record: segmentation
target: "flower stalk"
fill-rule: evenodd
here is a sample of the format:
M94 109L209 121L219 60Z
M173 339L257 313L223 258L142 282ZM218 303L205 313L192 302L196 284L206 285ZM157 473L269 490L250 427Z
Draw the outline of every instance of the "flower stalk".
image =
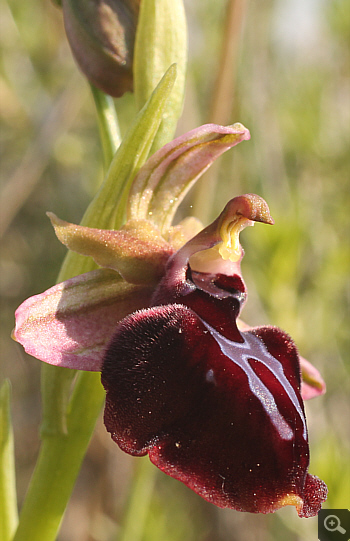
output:
M96 107L98 124L99 126L100 138L102 146L105 168L107 170L117 150L121 143L121 138L118 120L113 100L110 96L104 93L91 84L91 89Z
M98 376L94 373L83 372L79 376L69 403L69 411L66 418L67 424L65 432L42 432L42 443L38 460L24 504L21 512L19 525L13 541L36 541L41 538L47 541L54 541L56 537L67 503L71 493L95 425L96 420L102 406L104 397ZM56 368L50 367L53 371L57 372Z

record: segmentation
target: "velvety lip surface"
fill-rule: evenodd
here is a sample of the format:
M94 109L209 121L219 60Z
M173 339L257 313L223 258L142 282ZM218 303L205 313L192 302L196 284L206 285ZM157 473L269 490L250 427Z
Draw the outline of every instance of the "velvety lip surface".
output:
M151 461L163 471L181 481L207 500L221 507L229 507L242 511L269 513L287 504L295 505L300 516L314 516L326 497L326 488L323 482L307 473L309 453L306 423L300 391L300 368L297 350L291 338L278 328L263 327L240 333L234 322L239 312L239 300L242 296L241 283L236 277L232 282L241 286L236 291L221 277L195 277L200 289L190 280L180 286L167 288L168 278L164 279L154 299L162 300L162 305L137 312L122 321L107 351L102 372L102 380L107 392L105 424L112 437L124 451L134 455L149 454ZM225 284L224 294L213 294L220 284Z

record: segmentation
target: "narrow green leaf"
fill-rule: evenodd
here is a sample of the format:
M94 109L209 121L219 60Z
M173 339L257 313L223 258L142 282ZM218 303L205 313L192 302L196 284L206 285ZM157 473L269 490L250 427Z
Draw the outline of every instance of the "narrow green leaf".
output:
M11 390L9 381L7 379L3 384L0 390L0 539L3 541L11 541L18 522L15 477L14 446L10 410L10 400Z
M140 7L134 54L134 88L137 107L141 108L147 100L164 73L172 63L177 63L177 79L167 105L168 105L152 148L152 153L158 149L173 138L178 120L182 110L184 94L187 54L187 32L186 19L182 0L142 0Z

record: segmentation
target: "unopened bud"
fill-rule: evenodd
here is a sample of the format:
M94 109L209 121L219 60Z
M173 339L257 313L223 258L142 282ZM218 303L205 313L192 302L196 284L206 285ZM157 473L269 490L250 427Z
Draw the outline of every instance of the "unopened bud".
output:
M135 36L140 0L62 0L65 27L68 39L74 56L79 66L89 81L106 93L115 97L119 97L127 91L133 91L133 80L132 67Z

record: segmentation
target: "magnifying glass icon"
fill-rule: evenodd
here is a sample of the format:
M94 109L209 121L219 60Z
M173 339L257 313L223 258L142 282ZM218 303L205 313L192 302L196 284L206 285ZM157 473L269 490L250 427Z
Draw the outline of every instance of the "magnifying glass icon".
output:
M335 515L327 515L325 519L324 520L324 526L327 530L331 532L338 531L342 534L343 534L347 533L345 529L341 527L340 519Z

